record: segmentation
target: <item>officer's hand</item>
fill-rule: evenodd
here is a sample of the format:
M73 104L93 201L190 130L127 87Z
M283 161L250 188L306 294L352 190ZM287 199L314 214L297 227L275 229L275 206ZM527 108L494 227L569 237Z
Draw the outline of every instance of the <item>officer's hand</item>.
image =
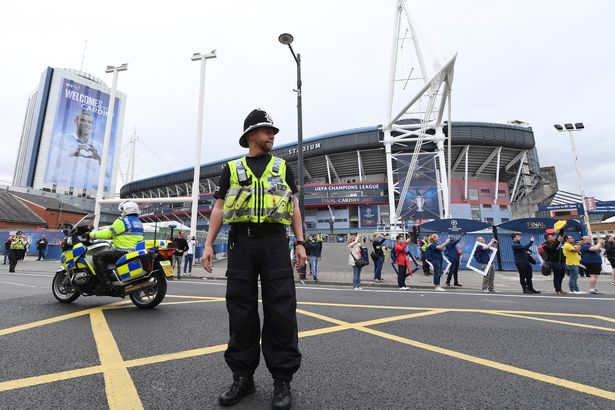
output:
M214 253L213 248L210 244L209 246L206 246L204 251L204 255L201 259L201 262L203 267L208 273L212 273L213 269L213 259Z
M296 269L298 269L303 268L304 264L305 265L307 258L305 246L299 245L295 247L295 251Z

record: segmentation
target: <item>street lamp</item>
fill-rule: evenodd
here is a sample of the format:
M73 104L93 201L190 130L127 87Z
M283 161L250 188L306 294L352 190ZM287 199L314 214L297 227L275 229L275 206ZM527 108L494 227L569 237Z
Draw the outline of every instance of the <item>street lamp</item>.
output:
M198 111L196 136L195 159L194 172L192 190L192 200L191 217L190 236L196 236L197 230L198 206L200 190L200 174L201 150L203 127L204 94L205 78L206 60L216 58L216 51L215 49L208 53L208 54L194 53L191 58L192 61L201 61L200 84L199 88Z
M294 39L292 35L288 33L283 33L278 38L280 43L288 46L293 56L297 66L297 89L293 90L297 93L297 112L298 134L298 152L297 156L298 172L298 181L299 207L301 215L302 227L304 228L305 215L304 202L304 173L303 150L302 110L302 92L301 69L301 59L300 54L295 54L295 53L291 45Z
M581 193L585 220L587 232L589 236L593 239L593 236L590 224L587 206L585 199L585 197L580 171L576 149L572 132L576 131L580 131L585 128L583 123L579 122L574 124L566 123L562 126L561 124L554 124L554 128L559 132L568 132L569 136L575 161L576 170L580 192Z
M119 66L107 66L105 70L106 73L113 73L112 85L109 98L109 105L107 115L102 153L98 181L95 207L94 214L95 214L94 225L95 229L98 229L101 216L101 204L100 202L103 198L106 169L112 127L117 89L117 84L118 72L128 70L128 64L124 63Z

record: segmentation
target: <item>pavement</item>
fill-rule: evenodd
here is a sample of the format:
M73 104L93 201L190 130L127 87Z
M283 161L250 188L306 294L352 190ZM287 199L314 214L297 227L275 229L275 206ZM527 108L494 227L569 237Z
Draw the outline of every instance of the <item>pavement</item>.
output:
M352 268L347 265L347 247L343 244L325 244L323 248L323 254L319 263L318 274L318 282L313 281L308 268L307 279L301 280L299 274L295 273L296 282L303 285L317 285L324 286L331 285L352 286ZM370 260L370 265L363 268L361 276L362 280L361 287L366 288L398 288L397 279L390 262L385 262L382 272L383 283L373 283L373 264ZM204 270L197 259L194 264L191 275L182 273L183 278L206 280L225 280L226 266L227 261L225 257L220 257L215 261L213 272L209 273ZM477 291L482 291L482 276L474 271L466 270L460 270L458 276L462 287L447 287L445 277L441 278L441 286L450 291L458 291L462 290ZM495 282L495 289L502 292L522 293L518 272L502 272L496 271ZM59 260L36 261L36 257L27 256L17 267L17 272L22 271L46 273L54 272L59 266ZM420 270L406 279L406 284L411 290L434 289L433 275L424 275L424 271ZM549 294L555 294L553 283L553 276L543 276L540 272L533 274L533 282L536 289ZM615 287L612 283L612 275L602 274L598 280L597 289L604 295L615 295ZM582 291L589 292L589 278L580 277L578 281L579 287ZM563 289L568 290L568 276L563 280ZM8 271L8 265L0 265L0 273L4 270Z
M441 293L421 287L407 293L391 287L367 286L359 293L347 285L297 284L299 344L303 357L302 365L292 381L294 409L457 409L511 408L546 409L576 408L615 409L615 343L615 296L607 294L558 297L551 294L521 295L517 289L499 294L483 294L472 289L468 275L464 288ZM118 298L82 297L71 304L59 304L51 295L50 284L56 262L26 261L18 266L15 275L0 268L0 409L58 408L108 409L218 409L217 396L231 381L223 356L228 338L228 319L224 299L226 285L223 280L190 278L170 282L167 297L155 310L143 311ZM273 384L263 360L255 375L257 392L232 409L268 409Z

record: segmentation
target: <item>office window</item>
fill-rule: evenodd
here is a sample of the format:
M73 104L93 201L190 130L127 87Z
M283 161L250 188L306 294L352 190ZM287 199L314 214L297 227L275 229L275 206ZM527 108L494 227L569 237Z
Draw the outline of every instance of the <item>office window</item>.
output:
M489 224L493 224L494 223L494 219L492 218L487 218L486 217L485 222Z
M501 222L504 223L509 221L509 219L507 218L501 218Z
M503 212L508 212L508 206L502 205L500 205L500 211Z
M498 196L501 197L505 197L506 195L506 191L504 190L498 190Z
M483 188L480 191L482 196L483 195L489 195L490 193L490 189L487 189Z
M483 205L483 210L486 211L492 211L492 206L489 204L485 204L487 205Z
M476 189L468 189L468 196L470 201L478 201L478 190Z
M471 211L472 219L475 220L481 220L480 207L479 205L471 205Z

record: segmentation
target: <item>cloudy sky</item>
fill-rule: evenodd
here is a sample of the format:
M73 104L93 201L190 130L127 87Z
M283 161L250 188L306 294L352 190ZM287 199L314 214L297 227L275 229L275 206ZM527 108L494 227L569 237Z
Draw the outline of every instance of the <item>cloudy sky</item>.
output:
M281 32L291 32L295 38L294 48L302 55L304 90L304 137L340 130L379 124L384 121L395 0L337 0L133 1L110 0L105 2L21 0L0 5L3 20L0 26L0 91L0 183L12 180L27 99L46 66L80 68L85 39L88 45L83 69L111 83L111 75L103 73L105 65L129 62L129 70L120 74L119 89L128 95L123 146L135 129L140 139L136 177L143 178L193 165L200 64L189 61L193 52L217 49L218 58L207 62L203 163L243 153L237 142L246 114L257 106L267 109L281 130L275 142L286 143L296 139L295 64L289 51L276 40ZM556 165L561 190L579 191L568 136L554 132L553 123L584 121L587 130L576 134L577 148L587 196L615 200L615 144L612 131L615 127L614 28L615 2L604 0L570 1L408 0L407 4L417 24L426 59L446 58L458 51L453 90L453 120L503 122L514 119L529 122L534 129L541 165Z

